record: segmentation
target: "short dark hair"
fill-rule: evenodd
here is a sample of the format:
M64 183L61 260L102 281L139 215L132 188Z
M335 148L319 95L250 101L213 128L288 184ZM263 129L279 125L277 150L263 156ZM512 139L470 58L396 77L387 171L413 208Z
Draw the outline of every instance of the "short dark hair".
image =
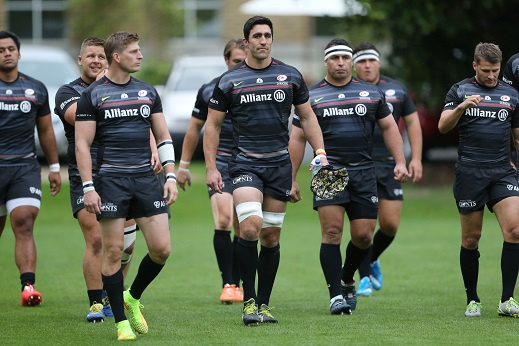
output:
M374 50L378 53L380 54L379 50L377 49L375 45L369 42L365 41L361 42L353 49L353 54L355 54L360 51L369 50Z
M93 46L98 46L96 47L102 46L104 49L105 41L106 40L96 37L89 37L85 39L84 39L81 45L80 52L80 54L82 54L85 48Z
M246 51L246 47L243 42L243 38L237 38L229 40L225 46L223 54L226 59L229 59L232 53L233 48L234 49L240 49Z
M334 38L326 45L325 50L331 47L340 45L344 45L350 47L351 47L349 43L345 40L341 38Z
M485 43L479 42L475 49L474 56L474 61L477 65L483 60L487 61L492 64L497 64L502 62L502 53L498 45L491 43Z
M107 58L108 63L111 64L113 59L113 53L115 52L119 53L123 51L126 47L132 43L139 41L139 37L137 33L124 32L116 32L112 34L106 39L104 47Z
M11 38L14 42L18 50L20 50L21 43L19 38L15 33L3 30L1 31L0 32L0 39Z
M255 25L268 25L271 31L272 36L274 36L273 30L273 26L272 22L269 18L262 16L254 16L250 18L249 18L244 25L243 29L244 37L247 41L249 38L249 36L252 29Z

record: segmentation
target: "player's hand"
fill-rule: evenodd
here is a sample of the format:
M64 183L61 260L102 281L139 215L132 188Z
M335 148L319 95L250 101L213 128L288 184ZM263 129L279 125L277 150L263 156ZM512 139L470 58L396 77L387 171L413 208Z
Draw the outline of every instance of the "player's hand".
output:
M164 185L164 193L163 198L167 199L166 204L166 205L170 205L174 203L177 199L178 195L178 191L175 180L171 179L167 179Z
M48 176L48 178L50 185L50 192L51 196L55 196L56 195L60 192L61 186L61 179L60 172L50 172Z
M295 181L292 182L291 197L290 202L292 203L296 203L300 201L302 199L300 191L300 189L297 182Z
M158 152L153 152L152 150L152 155L150 160L150 164L153 170L155 175L162 173L163 169L163 167L160 161L158 154Z
M190 186L191 186L191 176L190 172L188 168L185 168L179 167L177 171L177 182L180 187L183 191L185 191L186 183Z
M212 169L214 170L207 170L206 177L206 182L207 186L208 186L216 192L220 193L221 195L222 191L221 190L223 186L223 183L222 178L220 172L216 169Z
M394 179L403 183L406 182L410 175L409 174L405 165L406 164L396 164L394 170Z
M421 180L423 173L423 168L421 160L411 160L409 164L408 173L409 171L409 176L412 177L412 182L415 183Z
M96 81L100 79L105 76L105 75L107 71L107 69L104 69L100 71L96 77Z
M89 213L96 214L100 214L101 212L101 199L97 192L94 190L93 190L86 192L84 195L84 201L85 211L86 209Z
M480 95L473 95L466 97L466 98L460 105L463 109L474 108L472 107L477 107L478 105L483 99Z

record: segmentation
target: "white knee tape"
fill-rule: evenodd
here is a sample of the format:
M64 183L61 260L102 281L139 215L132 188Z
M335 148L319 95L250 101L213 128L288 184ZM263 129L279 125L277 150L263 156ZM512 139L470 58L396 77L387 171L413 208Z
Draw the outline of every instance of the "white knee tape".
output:
M250 216L254 216L252 215L258 216L263 218L263 215L261 203L257 202L245 202L236 206L236 214L238 218L239 222L241 222Z
M281 228L283 224L285 215L285 213L264 212L263 213L263 223L262 228L271 227L276 227Z
M127 253L123 251L121 259L121 264L127 264L131 261L132 255L133 254L127 254Z
M136 238L136 233L135 228L136 230L136 225L132 225L132 226L125 227L124 230L125 234L124 235L124 249L122 250L125 250L129 247L135 242Z

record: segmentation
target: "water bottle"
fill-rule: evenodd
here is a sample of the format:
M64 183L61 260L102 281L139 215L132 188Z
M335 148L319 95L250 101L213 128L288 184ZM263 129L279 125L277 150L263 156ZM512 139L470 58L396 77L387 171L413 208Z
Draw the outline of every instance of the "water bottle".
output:
M316 158L314 162L312 164L312 176L314 176L318 173L322 166L319 158Z

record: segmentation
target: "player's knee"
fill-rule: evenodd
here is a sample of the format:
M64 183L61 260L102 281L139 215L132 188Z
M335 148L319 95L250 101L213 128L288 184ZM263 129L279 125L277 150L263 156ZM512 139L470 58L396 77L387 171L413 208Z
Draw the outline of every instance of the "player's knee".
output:
M274 227L281 228L282 228L283 223L284 221L285 213L264 212L263 213L263 223L262 228Z
M238 219L240 223L244 221L246 219L251 216L257 216L261 218L263 218L263 216L262 207L260 202L244 202L236 206L236 212Z
M170 256L171 252L171 247L170 246L166 246L159 248L151 250L150 251L150 258L155 262L160 264L164 264Z
M89 239L90 240L88 244L87 243L87 247L90 247L95 256L101 253L102 249L102 240L100 235L96 236L94 236Z
M218 229L223 230L228 230L231 228L232 224L232 220L230 216L222 213L218 215L217 224Z
M343 230L339 227L329 227L323 231L323 243L330 244L340 244L342 237Z

